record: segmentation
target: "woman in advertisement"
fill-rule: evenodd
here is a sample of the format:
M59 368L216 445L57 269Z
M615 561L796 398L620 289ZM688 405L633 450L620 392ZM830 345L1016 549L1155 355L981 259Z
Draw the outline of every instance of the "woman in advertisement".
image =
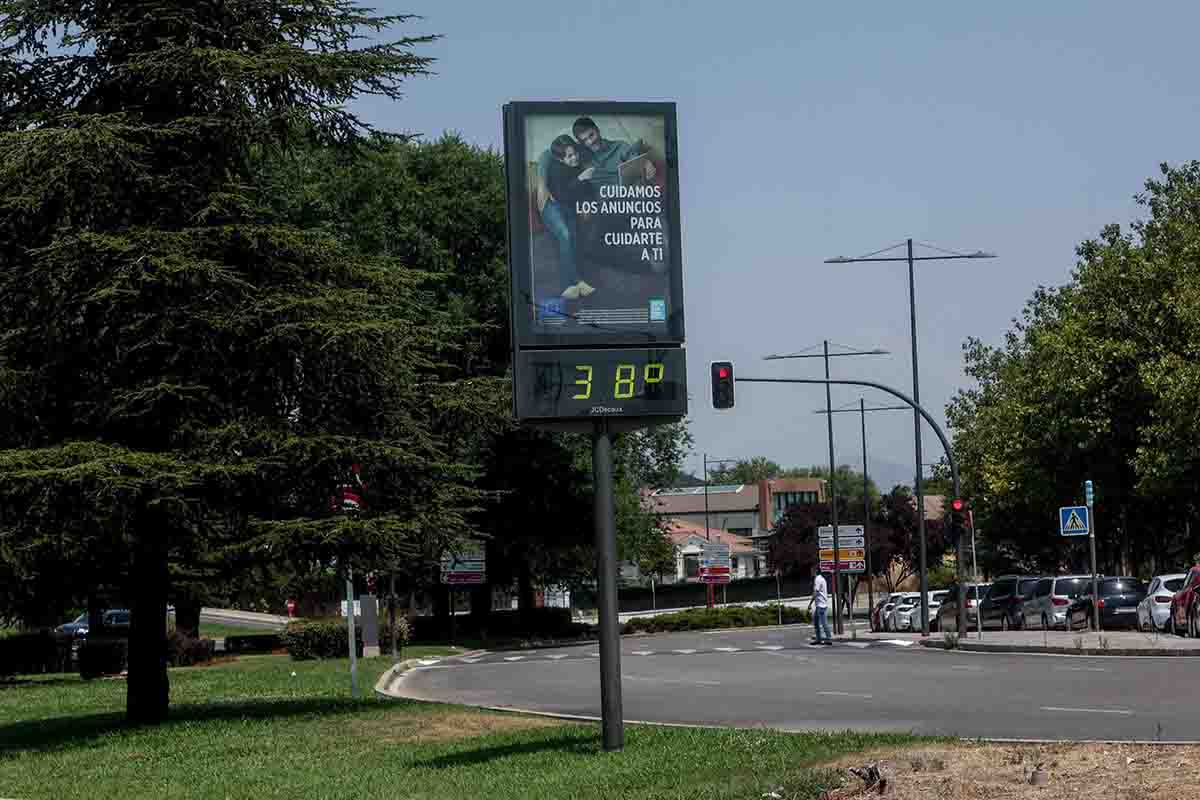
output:
M572 300L589 296L596 290L578 277L577 268L578 220L578 203L594 198L594 189L589 181L594 171L592 167L585 167L581 155L582 150L573 138L564 134L555 138L551 145L545 178L549 196L541 212L543 221L558 245L558 267L562 298Z

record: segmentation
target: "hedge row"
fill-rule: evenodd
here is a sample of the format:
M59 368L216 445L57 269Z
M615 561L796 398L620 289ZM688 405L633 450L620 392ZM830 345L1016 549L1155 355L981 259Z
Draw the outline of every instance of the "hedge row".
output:
M71 641L69 637L58 636L48 631L21 633L0 637L0 675L59 673L69 671L71 667Z
M266 633L264 634L253 634L229 636L225 637L225 651L232 654L259 653L270 653L283 647L283 635L276 633Z
M648 617L636 617L629 620L622 628L622 633L651 633L765 626L779 624L781 617L783 624L811 623L810 611L774 604L759 607L735 606L707 609L694 609Z
M347 624L345 620L330 619L289 623L281 638L281 643L288 651L293 660L307 660L331 658L348 658L349 650ZM363 653L362 627L355 625L356 654L361 657Z
M470 615L455 615L455 637L487 640L536 639L560 639L575 638L589 633L591 629L589 625L573 622L570 609L545 607L522 610L505 610L493 611L482 617ZM419 616L410 619L411 640L415 642L445 641L450 635L450 617Z

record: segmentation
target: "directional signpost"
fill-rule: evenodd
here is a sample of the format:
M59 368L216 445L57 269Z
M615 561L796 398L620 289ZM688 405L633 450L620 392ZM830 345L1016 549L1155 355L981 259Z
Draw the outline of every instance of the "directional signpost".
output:
M463 550L459 553L447 552L443 553L441 560L440 578L442 583L452 587L466 585L480 585L486 582L486 555L482 549ZM450 611L450 640L452 645L455 638L456 611L455 606L455 594L453 588L449 591Z
M840 527L836 538L833 526L820 526L818 530L818 555L821 572L829 572L859 575L866 572L866 537L862 527ZM850 602L850 622L852 634L854 636L854 623L853 602ZM835 592L840 590L835 581Z
M731 579L731 558L729 544L710 542L703 545L699 576L701 583L712 584L728 584Z
M449 552L444 553L441 560L441 583L451 585L479 585L484 583L486 578L486 556L482 549L461 552L457 554Z

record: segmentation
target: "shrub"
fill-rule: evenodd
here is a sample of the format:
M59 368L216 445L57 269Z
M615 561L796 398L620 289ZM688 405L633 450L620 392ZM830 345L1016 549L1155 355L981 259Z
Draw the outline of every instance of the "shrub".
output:
M380 652L386 654L391 653L393 637L400 649L410 642L410 627L408 619L403 615L397 615L395 627L390 629L386 619L380 620L379 637Z
M167 650L168 665L178 667L207 662L212 659L215 648L215 642L210 639L199 639L173 629L168 633Z
M274 633L256 634L229 636L225 638L225 652L238 654L247 653L270 653L284 646L282 634Z
M293 660L306 660L330 658L347 658L349 654L347 630L347 622L343 620L333 619L289 623L282 637L282 643L288 650ZM355 631L357 655L361 656L363 651L362 635L361 628L356 626Z
M0 638L0 675L29 674L37 674L61 672L70 670L70 637L57 636L49 631L27 633L13 633Z
M634 617L623 626L622 633L651 633L764 626L777 624L782 616L783 624L811 623L811 612L791 607L772 604L761 607L733 606L708 609L696 609L648 617Z
M94 640L87 639L81 642L78 653L78 662L80 676L84 679L90 679L107 674L118 674L124 670L128 662L128 638L98 638Z

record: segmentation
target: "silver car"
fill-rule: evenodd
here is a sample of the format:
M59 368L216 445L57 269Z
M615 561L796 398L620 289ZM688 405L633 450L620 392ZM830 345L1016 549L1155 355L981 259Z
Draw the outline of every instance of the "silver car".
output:
M918 620L920 619L920 592L903 592L890 613L885 619L885 631L892 631L906 630L911 627L912 619L915 612Z
M1137 628L1142 631L1158 630L1166 632L1169 621L1172 597L1183 585L1188 575L1182 573L1156 576L1151 582L1146 596L1137 607Z
M1092 575L1072 575L1070 576L1041 577L1033 587L1031 595L1025 598L1022 604L1023 627L1028 630L1047 630L1068 627L1068 610L1072 602L1081 595L1090 592Z
M918 631L921 627L920 618L921 620L920 594L916 593L912 598L911 605L905 599L893 612L893 630L900 631ZM932 625L942 601L949 593L946 589L928 592L929 619Z

